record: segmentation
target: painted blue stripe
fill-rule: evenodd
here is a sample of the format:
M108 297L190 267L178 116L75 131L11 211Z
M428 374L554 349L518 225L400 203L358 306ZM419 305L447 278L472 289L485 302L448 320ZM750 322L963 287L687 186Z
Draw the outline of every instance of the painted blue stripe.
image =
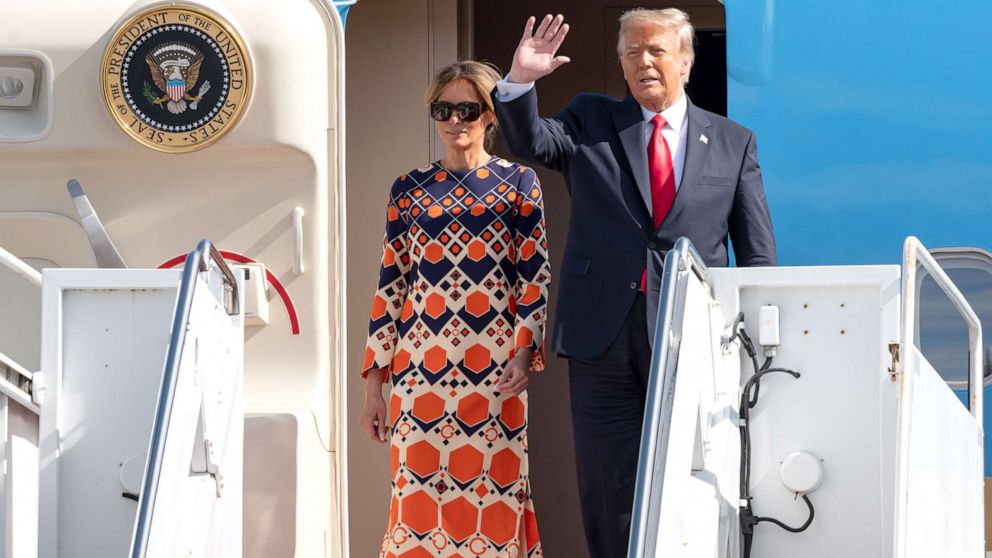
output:
M353 5L344 5L338 4L336 7L341 18L343 28L346 28L347 16L350 9Z

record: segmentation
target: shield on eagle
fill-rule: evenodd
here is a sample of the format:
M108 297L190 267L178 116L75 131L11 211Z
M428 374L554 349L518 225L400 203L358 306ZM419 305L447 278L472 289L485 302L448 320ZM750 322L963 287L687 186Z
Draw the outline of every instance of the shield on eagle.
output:
M180 114L189 107L195 109L200 96L194 97L188 91L197 84L199 77L200 67L204 59L203 54L191 45L179 42L165 44L150 50L145 60L151 72L152 79L158 89L166 94L150 101L159 106L163 105L174 114ZM188 105L186 101L192 101L193 105Z
M182 80L167 80L167 93L170 99L177 101L181 100L186 90L185 86L186 82L183 78Z

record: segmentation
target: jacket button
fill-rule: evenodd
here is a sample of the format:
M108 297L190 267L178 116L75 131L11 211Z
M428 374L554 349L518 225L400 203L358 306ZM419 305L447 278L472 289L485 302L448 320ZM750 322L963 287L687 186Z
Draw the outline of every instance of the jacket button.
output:
M634 290L638 288L638 286L639 286L637 282L631 282L630 285L630 289Z
M648 245L648 248L652 250L655 250L657 247L657 243L654 241L650 241Z

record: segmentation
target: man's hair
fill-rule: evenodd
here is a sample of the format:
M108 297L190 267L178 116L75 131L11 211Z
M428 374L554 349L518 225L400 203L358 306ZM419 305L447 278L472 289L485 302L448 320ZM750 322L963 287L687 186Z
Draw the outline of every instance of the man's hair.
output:
M429 105L438 98L449 84L460 79L466 80L472 85L484 106L496 116L490 93L496 86L502 75L497 67L491 63L472 60L463 60L444 66L433 76L425 94L425 104ZM491 149L494 142L498 124L496 120L486 129L486 149Z
M619 18L620 26L618 37L617 48L618 56L623 56L624 33L631 27L645 24L654 25L664 30L674 32L678 45L679 50L688 57L690 70L694 60L694 30L687 13L676 8L669 8L657 10L638 8L626 12ZM688 82L689 74L688 70L683 82Z

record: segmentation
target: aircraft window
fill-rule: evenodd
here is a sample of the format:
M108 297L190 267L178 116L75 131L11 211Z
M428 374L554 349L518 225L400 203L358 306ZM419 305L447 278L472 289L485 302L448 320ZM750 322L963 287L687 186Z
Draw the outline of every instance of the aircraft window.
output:
M925 276L922 281L919 293L919 345L925 357L949 384L956 389L967 388L968 372L968 335L966 325L955 308L930 276ZM989 361L992 348L992 255L972 253L968 256L936 253L935 255L947 274L966 298L981 321L983 333L984 383L992 382L992 365Z

